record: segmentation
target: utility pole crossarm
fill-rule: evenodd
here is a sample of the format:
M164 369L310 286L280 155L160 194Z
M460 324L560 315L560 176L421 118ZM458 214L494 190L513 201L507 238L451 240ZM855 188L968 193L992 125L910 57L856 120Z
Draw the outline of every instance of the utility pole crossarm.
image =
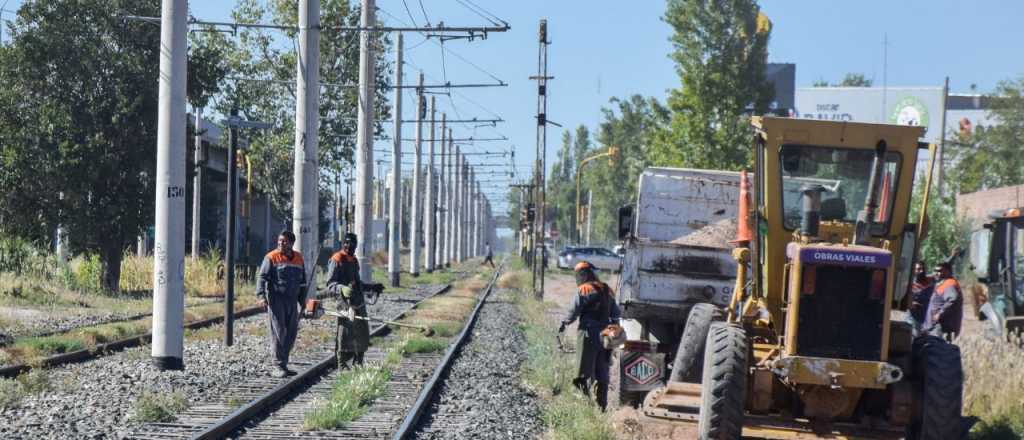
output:
M476 37L478 32L483 40L489 32L507 32L512 28L507 24L500 26L446 26L442 24L431 27L399 27L377 26L313 26L309 28L320 31L329 30L337 31L382 32L429 32L441 34L450 33L468 33L470 37ZM300 30L301 26L293 26L253 23L225 22L199 20L191 16L187 21L187 25L202 25L227 28L237 32L238 28L252 28L296 31ZM134 20L160 24L160 17L129 15L117 15L116 17L126 20Z

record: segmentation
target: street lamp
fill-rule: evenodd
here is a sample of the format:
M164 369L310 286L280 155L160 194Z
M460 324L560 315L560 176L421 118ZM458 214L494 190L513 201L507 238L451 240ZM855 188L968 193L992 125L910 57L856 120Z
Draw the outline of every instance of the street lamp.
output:
M581 191L581 176L584 165L592 160L603 157L609 157L609 161L612 162L619 157L619 148L611 145L606 152L596 154L586 158L579 163L576 175L576 232L576 239L577 243L581 240L582 234ZM587 216L591 215L588 211Z

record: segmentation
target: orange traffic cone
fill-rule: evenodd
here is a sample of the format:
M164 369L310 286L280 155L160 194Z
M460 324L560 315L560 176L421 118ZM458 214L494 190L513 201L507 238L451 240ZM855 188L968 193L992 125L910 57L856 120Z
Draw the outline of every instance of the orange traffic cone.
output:
M746 170L742 170L740 176L740 187L738 204L737 233L736 238L729 242L740 247L746 247L753 238L750 222L751 198L750 191L750 184Z

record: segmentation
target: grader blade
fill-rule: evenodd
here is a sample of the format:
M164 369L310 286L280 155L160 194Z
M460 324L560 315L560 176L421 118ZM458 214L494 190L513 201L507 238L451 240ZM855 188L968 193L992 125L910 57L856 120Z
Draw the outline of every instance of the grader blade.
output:
M646 416L664 419L698 421L701 401L701 385L683 382L669 382L666 386L650 392L645 399L643 406L643 411Z

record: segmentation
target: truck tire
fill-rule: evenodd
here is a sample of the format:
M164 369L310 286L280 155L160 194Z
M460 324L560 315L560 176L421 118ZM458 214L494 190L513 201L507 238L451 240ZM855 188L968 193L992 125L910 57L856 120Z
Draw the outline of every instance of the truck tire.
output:
M908 439L921 440L958 439L962 437L962 427L961 422L963 375L960 352L959 348L938 337L932 336L922 336L915 340L913 346L913 371L911 379L918 402L913 406L920 409L920 413L912 422L909 428Z
M707 303L700 303L693 306L689 312L685 325L673 362L670 382L682 382L699 383L702 376L705 345L710 327L713 321L721 320L722 315L720 310L714 305Z
M721 322L716 322L711 324L707 340L703 366L701 406L698 421L699 438L705 440L729 440L740 439L744 420L744 412L748 364L748 346L744 330L738 326Z

